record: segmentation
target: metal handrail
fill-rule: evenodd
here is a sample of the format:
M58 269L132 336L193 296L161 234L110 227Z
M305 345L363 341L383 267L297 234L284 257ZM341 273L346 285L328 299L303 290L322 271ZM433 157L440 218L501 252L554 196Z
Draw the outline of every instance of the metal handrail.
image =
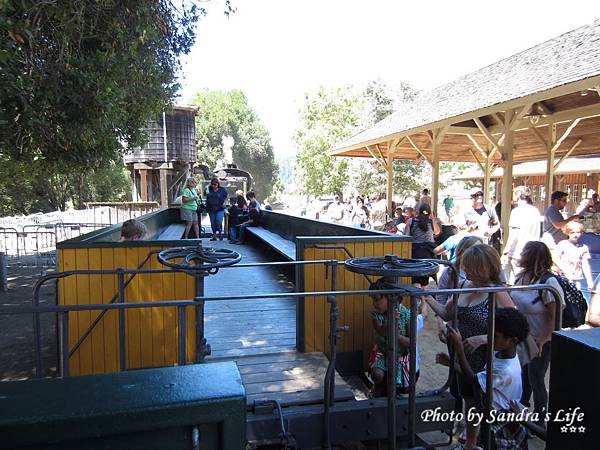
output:
M277 293L230 296L198 296L191 300L173 300L150 302L74 305L59 305L51 306L39 305L39 291L43 283L51 279L58 279L73 275L98 275L115 274L121 277L125 274L183 272L175 269L116 269L112 270L78 270L47 275L39 279L34 290L34 306L8 307L0 307L0 314L29 314L58 313L61 318L63 351L62 370L63 375L68 375L68 350L65 355L64 346L68 339L68 313L78 311L105 310L118 310L124 313L126 309L168 307L178 307L180 320L185 320L185 307L196 306L198 301L249 300L271 298L305 298L327 297L332 304L331 315L336 311L334 307L337 296L360 295L373 295L373 290L349 290L345 291L335 290L335 277L330 291ZM486 293L490 295L488 318L487 369L487 386L493 386L491 378L493 367L493 327L495 320L495 302L494 293L524 291L550 291L557 305L561 304L559 292L553 287L546 284L536 284L523 286L497 286L481 288L425 289L399 285L394 288L378 290L377 294L417 297L428 295L453 294L453 302L457 302L457 295L463 293ZM409 426L408 430L410 445L414 445L415 439L416 363L416 339L411 338L409 385ZM180 363L185 363L185 325L180 322L179 333L179 353ZM301 261L274 264L285 264L303 265L316 264L343 265L345 261L329 260ZM416 337L417 301L411 301L410 331L412 336ZM486 392L485 412L489 417L494 390L488 388ZM330 397L335 387L334 379L324 380ZM562 309L557 307L555 329L560 329ZM266 263L233 265L226 268L260 266ZM41 355L41 347L36 340L36 354ZM336 342L335 337L331 343L334 353ZM395 374L396 359L390 371ZM395 409L395 395L390 401ZM332 407L335 400L333 396L330 401ZM441 389L447 389L447 382ZM120 335L119 341L123 340L124 336ZM489 442L490 437L489 432L486 438ZM398 338L395 334L394 341Z

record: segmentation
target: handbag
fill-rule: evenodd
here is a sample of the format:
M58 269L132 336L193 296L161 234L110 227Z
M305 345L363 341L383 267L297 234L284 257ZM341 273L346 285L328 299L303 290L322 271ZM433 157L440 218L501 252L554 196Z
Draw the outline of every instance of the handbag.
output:
M177 197L173 200L172 205L181 205L182 203L182 197L181 195Z

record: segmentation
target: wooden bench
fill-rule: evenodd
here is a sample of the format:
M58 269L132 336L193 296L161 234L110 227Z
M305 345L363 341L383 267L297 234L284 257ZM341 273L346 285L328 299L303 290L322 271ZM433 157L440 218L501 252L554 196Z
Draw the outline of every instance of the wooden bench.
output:
M274 250L289 261L296 261L296 247L295 243L277 234L262 227L258 226L259 227L247 227L245 231L250 233L272 248Z
M178 240L182 239L183 234L185 230L185 223L176 223L170 225L160 232L160 234L154 239L159 240Z

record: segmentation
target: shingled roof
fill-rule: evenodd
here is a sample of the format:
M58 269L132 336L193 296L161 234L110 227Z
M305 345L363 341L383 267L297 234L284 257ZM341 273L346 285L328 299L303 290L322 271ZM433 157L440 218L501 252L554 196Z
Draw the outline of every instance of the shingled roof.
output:
M471 73L463 76L452 82L420 95L412 102L402 105L399 110L371 127L336 145L329 153L337 155L358 156L348 151L423 130L423 126L429 125L433 127L450 124L454 124L482 116L488 108L497 105L500 111L503 104L535 94L600 75L600 19L590 24L569 32Z

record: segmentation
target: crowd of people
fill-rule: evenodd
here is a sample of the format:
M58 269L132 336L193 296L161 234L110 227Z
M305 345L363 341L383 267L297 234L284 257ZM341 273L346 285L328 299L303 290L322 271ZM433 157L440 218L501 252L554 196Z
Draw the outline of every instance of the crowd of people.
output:
M442 271L438 284L440 288L481 288L508 285L524 286L534 284L548 285L552 290L534 290L494 293L497 308L494 339L493 392L493 409L507 412L530 408L532 420L527 423L496 423L489 426L494 440L505 448L527 448L527 427L534 433L543 434L545 429L544 419L548 401L548 392L545 380L551 357L551 336L557 325L557 314L562 313L562 328L600 326L600 278L593 280L588 247L579 242L583 229L579 213L565 218L561 212L567 202L567 193L560 191L553 192L551 199L552 204L543 215L543 227L539 210L531 204L529 188L520 185L514 189L514 204L508 221L509 233L506 242L502 242L499 208L483 204L483 191L477 187L470 191L471 205L464 209L456 233L436 244L435 237L440 234L439 222L432 213L429 201L418 203L415 215L405 220L402 232L413 237L413 258L423 258L443 254L447 255L458 276L451 276L451 270ZM486 356L488 340L488 293L461 293L454 301L451 297L425 295L419 299L417 329L421 329L429 308L436 317L440 340L450 344L456 355L457 376L450 388L456 400L456 412L480 407L486 381ZM373 294L373 311L371 315L375 341L370 363L373 384L372 395L381 395L385 392L386 352L388 345L386 330L388 296ZM400 349L396 376L398 393L406 392L408 380L407 356L411 337L409 331L410 309L398 298L398 345ZM479 425L467 419L464 430L457 424L457 436L462 444L459 448L478 449ZM589 306L580 291L585 280L593 293ZM447 354L441 353L435 358L438 363L448 365L451 360ZM430 284L427 278L412 278L415 286L426 287ZM380 280L370 286L375 290L385 289L384 281ZM443 201L444 209L451 210L454 202ZM457 317L456 327L450 326L451 319ZM417 374L423 368L417 362Z

